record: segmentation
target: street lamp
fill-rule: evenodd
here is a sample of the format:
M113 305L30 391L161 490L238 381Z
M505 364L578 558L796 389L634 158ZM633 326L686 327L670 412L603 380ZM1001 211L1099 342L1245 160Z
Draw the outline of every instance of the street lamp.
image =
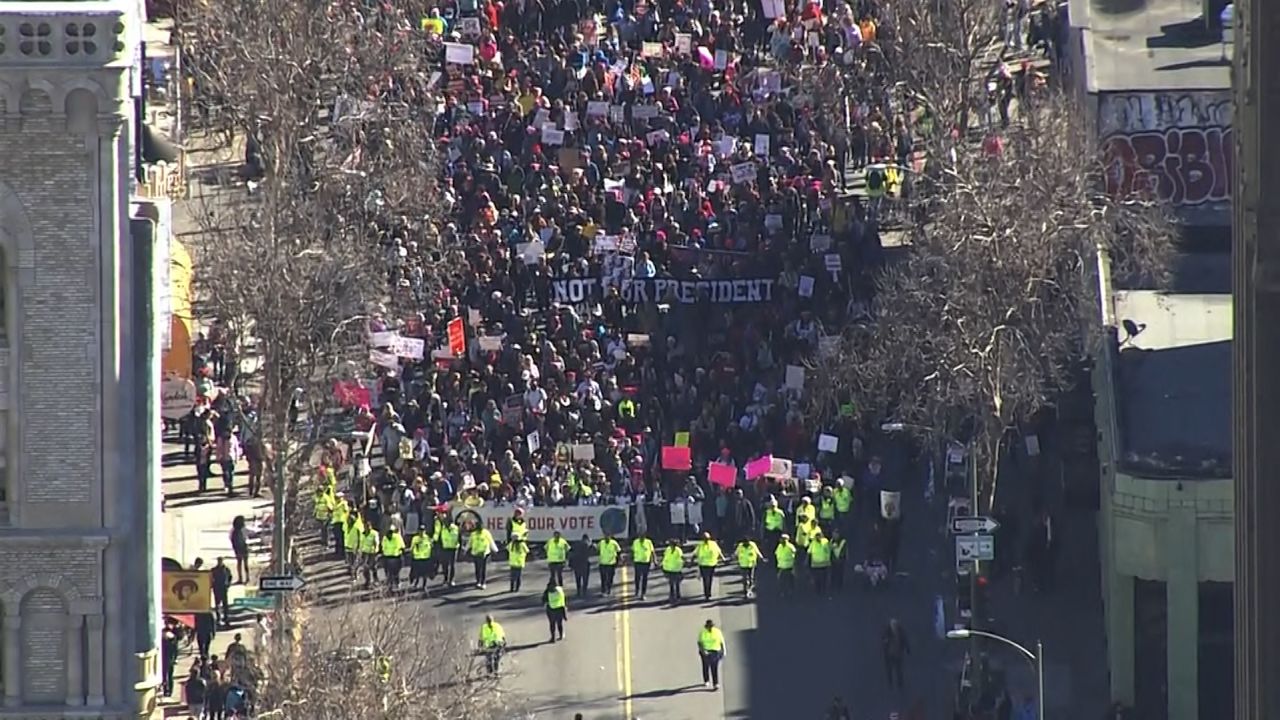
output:
M1038 720L1046 720L1045 709L1044 680L1043 653L1041 641L1036 640L1036 650L1033 652L1024 646L1003 636L979 630L962 628L948 631L945 636L949 639L987 638L1001 642L1015 649L1032 662L1036 671L1038 688L1037 697L1037 714Z

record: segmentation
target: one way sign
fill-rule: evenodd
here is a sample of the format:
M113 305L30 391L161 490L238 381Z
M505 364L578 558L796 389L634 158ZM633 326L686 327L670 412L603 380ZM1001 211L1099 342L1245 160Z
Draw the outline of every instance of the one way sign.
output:
M990 517L982 516L959 516L951 518L951 533L956 534L992 533L999 527L999 523Z
M272 592L285 593L297 591L303 587L306 583L302 578L291 575L286 576L264 576L259 579L259 588L260 592Z

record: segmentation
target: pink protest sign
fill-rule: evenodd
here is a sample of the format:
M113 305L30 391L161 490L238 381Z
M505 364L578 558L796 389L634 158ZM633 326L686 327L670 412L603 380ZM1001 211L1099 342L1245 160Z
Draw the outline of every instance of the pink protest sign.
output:
M708 478L711 483L722 487L729 488L733 487L736 483L736 467L729 465L718 463L711 463L708 468Z
M749 462L745 465L746 478L750 480L763 476L769 473L772 463L772 455L767 455Z
M687 447L664 446L661 450L661 465L664 470L690 470L692 466L691 449Z

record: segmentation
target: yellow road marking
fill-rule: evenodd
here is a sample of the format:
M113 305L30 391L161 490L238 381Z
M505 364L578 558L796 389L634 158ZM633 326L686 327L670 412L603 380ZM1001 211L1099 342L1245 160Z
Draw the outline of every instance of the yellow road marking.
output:
M618 570L618 585L620 592L621 609L618 614L620 641L618 645L618 682L621 693L625 720L632 720L633 716L630 626L629 609L629 579L626 565L620 563Z

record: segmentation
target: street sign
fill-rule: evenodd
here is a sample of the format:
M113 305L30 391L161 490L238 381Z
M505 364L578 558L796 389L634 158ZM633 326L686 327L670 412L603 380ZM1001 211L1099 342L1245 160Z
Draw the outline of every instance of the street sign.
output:
M275 604L275 598L271 596L243 596L235 599L232 603L233 606L254 609L271 609Z
M259 588L260 592L274 592L285 593L297 591L305 585L305 580L296 576L289 575L287 576L264 576L259 579Z
M982 516L957 516L951 518L951 533L956 534L989 533L993 532L999 527L999 523L990 517Z
M984 561L990 561L994 559L994 538L989 535L956 535L955 540L955 551L957 565L963 562Z

